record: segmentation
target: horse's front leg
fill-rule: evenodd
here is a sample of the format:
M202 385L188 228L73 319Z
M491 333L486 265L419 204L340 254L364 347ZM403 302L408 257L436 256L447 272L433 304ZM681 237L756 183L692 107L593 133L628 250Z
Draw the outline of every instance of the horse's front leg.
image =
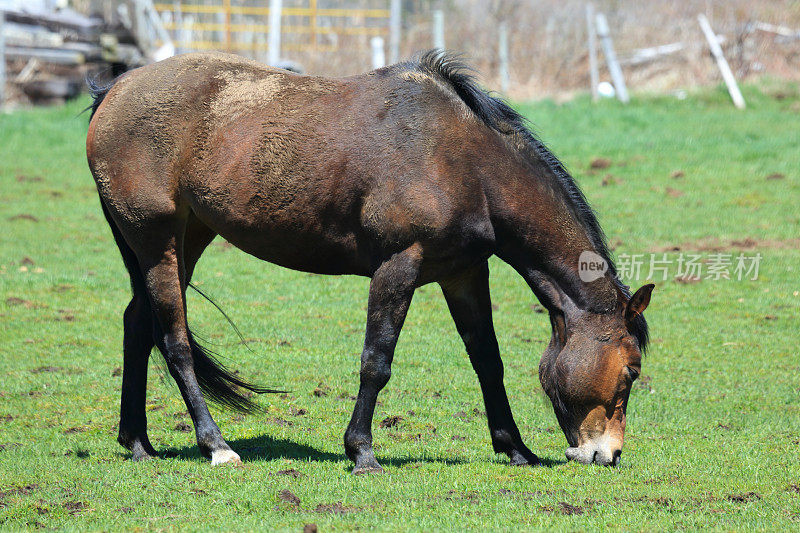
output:
M371 424L378 394L390 379L393 353L413 295L418 277L421 260L421 250L417 244L399 253L394 255L380 266L374 274L370 285L365 342L361 358L360 386L352 418L345 433L344 440L346 454L356 464L352 473L383 472L382 468L375 458L372 446Z
M493 447L495 453L504 453L508 455L513 465L531 465L540 463L538 457L525 446L512 415L503 381L503 367L493 326L491 312L491 302L489 292L489 277L488 262L460 276L440 283L450 311L478 377L484 399Z

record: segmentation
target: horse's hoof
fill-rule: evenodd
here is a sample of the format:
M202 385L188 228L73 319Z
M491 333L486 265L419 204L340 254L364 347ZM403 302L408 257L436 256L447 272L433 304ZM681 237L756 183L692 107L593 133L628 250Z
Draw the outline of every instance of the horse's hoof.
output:
M530 452L524 455L516 451L511 458L510 464L513 466L537 466L541 465L540 459L534 454Z
M238 466L242 466L242 462L238 454L229 449L225 449L212 452L211 462L212 466L227 464L238 467Z
M385 472L383 468L377 463L373 465L360 466L356 466L352 471L353 475L380 474Z

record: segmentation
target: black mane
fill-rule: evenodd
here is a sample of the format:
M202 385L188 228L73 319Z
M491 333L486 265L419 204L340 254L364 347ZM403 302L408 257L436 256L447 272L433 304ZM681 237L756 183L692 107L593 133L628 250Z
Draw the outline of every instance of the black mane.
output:
M461 60L459 56L439 50L430 50L408 65L412 68L438 77L448 83L459 97L479 119L492 129L503 135L517 137L525 143L555 177L554 184L574 218L584 229L596 251L608 263L608 270L618 288L629 298L631 294L629 288L619 280L615 264L611 257L606 238L594 212L577 184L555 155L530 130L527 126L528 121L501 98L494 97L479 87L474 74L474 70ZM647 324L643 316L639 315L634 321L632 333L636 338L643 353L646 349L649 336Z

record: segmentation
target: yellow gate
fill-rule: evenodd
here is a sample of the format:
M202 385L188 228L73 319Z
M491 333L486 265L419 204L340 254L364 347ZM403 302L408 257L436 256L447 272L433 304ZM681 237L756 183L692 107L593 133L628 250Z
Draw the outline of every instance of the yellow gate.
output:
M268 49L269 19L270 12L268 0L259 1L237 0L185 0L172 3L158 3L154 5L171 35L178 50L186 51L209 50L220 50L254 55ZM386 1L337 2L330 0L284 0L281 12L281 49L296 51L334 51L340 48L340 37L351 36L383 36L389 33L389 12ZM329 7L335 4L357 4L359 7Z

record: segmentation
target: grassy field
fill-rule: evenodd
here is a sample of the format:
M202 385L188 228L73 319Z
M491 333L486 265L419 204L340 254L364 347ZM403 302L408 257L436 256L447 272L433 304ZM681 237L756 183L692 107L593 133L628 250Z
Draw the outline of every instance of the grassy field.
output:
M75 116L86 103L0 115L0 477L0 529L260 529L297 531L312 522L322 530L510 530L683 529L764 530L800 528L800 293L800 91L795 87L765 85L745 88L749 109L737 112L720 89L683 99L641 97L625 108L614 102L533 103L519 106L584 187L619 257L655 252L676 263L681 254L697 253L708 269L715 253L761 255L757 280L678 280L674 262L664 282L660 273L648 316L654 341L631 397L625 449L619 469L565 463L566 442L538 382L536 365L549 337L548 321L522 280L499 260L491 263L496 327L504 358L511 404L526 442L549 466L527 469L513 468L492 453L479 388L436 285L418 290L397 349L393 376L376 411L375 453L387 468L385 475L353 477L341 443L357 389L368 279L306 275L262 263L216 241L197 266L196 281L226 309L247 337L250 350L243 346L209 303L190 293L190 320L244 376L291 392L259 398L265 413L247 416L213 410L224 435L245 461L242 468L213 468L198 453L183 403L156 354L151 365L148 402L150 439L167 458L134 465L116 443L121 357L121 314L129 298L127 276L100 210L83 149L88 116ZM403 418L395 427L379 429L378 422L393 415ZM650 266L646 264L635 285L643 284Z

